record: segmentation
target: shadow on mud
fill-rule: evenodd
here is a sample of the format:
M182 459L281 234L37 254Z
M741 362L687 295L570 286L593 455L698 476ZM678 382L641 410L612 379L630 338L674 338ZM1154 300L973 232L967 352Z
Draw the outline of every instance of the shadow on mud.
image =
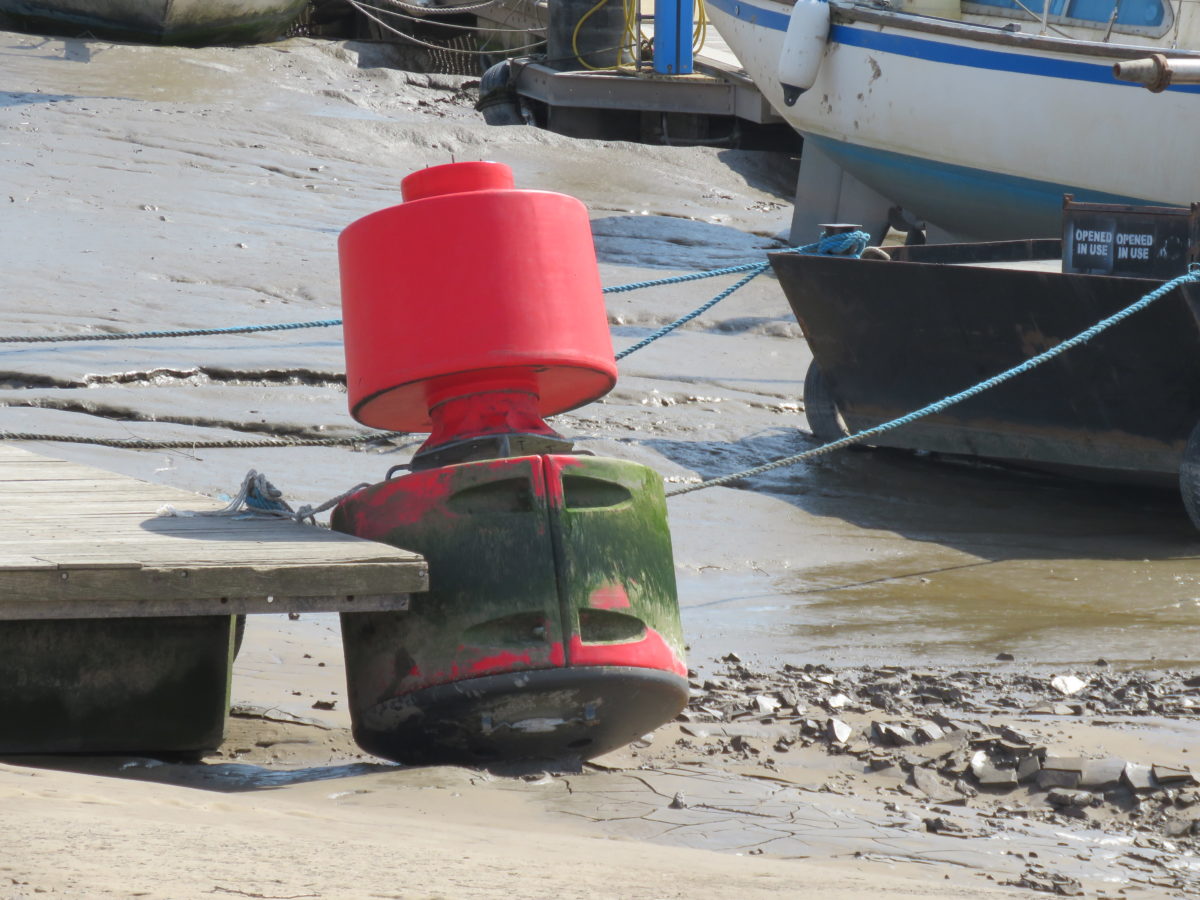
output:
M914 541L937 543L987 560L1081 558L1137 560L1196 557L1200 552L1200 537L1188 520L1176 488L1103 483L1065 475L1049 474L966 458L879 448L853 448L741 481L729 487L769 494L816 516L837 518L864 528L889 531ZM648 440L646 444L666 457L695 471L707 480L819 446L809 433L780 427L733 443Z

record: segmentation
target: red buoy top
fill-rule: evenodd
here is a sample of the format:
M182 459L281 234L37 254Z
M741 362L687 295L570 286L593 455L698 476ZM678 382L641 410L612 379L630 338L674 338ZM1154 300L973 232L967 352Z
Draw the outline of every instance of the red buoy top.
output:
M616 367L587 212L580 201L562 194L514 189L511 169L497 162L467 162L433 167L411 174L401 182L404 203L366 216L348 226L338 239L350 413L365 426L401 431L430 431L429 409L448 400L488 391L518 391L536 395L538 412L544 417L576 407L604 395L616 381Z
M410 174L400 181L403 202L410 202L444 194L489 190L513 190L515 185L511 168L503 164L486 161L477 161L430 167Z

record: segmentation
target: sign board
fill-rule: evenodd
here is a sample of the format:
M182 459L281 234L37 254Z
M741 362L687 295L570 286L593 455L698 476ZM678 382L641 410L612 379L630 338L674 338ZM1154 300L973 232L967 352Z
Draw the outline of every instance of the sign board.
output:
M1194 203L1189 207L1168 207L1075 203L1069 194L1063 198L1063 273L1111 275L1160 279L1174 278L1184 273L1191 262L1200 261L1200 204Z

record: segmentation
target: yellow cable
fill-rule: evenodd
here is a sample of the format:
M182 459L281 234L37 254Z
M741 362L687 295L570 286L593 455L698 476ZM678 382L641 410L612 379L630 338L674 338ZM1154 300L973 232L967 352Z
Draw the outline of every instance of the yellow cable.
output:
M577 61L590 71L601 71L613 68L613 66L593 66L582 58L577 45L578 37L584 23L595 13L609 2L609 0L600 0L587 11L579 20L573 32L571 42L572 50ZM619 66L623 49L618 50L618 66Z
M707 17L705 4L705 0L695 0L695 7L696 17L695 26L693 34L693 54L698 53L703 47L706 40L707 32Z
M649 39L641 27L640 15L641 0L629 0L629 14L627 36L627 46L639 48L637 58L641 59L641 49Z
M622 53L625 48L633 48L646 38L639 24L640 0L623 0L624 24L622 34ZM590 71L601 71L613 68L621 68L625 66L624 60L619 56L616 66L593 66L582 58L578 48L578 37L585 21L610 0L598 0L598 2L581 17L572 34L572 50L577 61ZM692 45L693 53L698 52L705 44L707 33L707 14L704 0L694 0L695 20Z
M622 42L622 47L633 47L633 32L637 21L637 17L639 10L636 4L640 4L640 0L624 0L623 5L623 19Z

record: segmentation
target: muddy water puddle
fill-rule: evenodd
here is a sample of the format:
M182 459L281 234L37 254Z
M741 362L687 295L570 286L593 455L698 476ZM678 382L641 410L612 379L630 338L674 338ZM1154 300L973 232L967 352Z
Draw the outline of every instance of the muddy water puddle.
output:
M1091 665L1100 657L1115 665L1166 668L1193 666L1200 658L1200 560L1142 562L1083 560L1035 560L979 561L923 567L907 560L835 566L783 579L797 586L793 590L746 578L738 591L684 580L680 586L685 598L684 620L696 657L714 658L733 650L794 663L980 665L1007 653L1027 665Z
M1137 562L1094 560L1017 560L967 562L916 571L890 563L839 567L811 575L812 587L786 596L806 624L795 625L778 636L781 641L797 639L809 645L808 652L897 654L948 663L992 659L1005 652L1026 663L1089 664L1102 657L1113 663L1160 666L1194 665L1200 646L1200 560Z
M115 45L102 42L14 36L0 52L0 57L15 63L40 60L42 68L60 75L71 84L73 96L63 98L105 97L174 102L211 101L221 98L234 98L244 93L242 69L233 53L222 54L227 61L213 59L220 52L211 50L200 54L185 49Z
M680 579L686 629L692 637L694 655L712 657L734 650L793 662L979 665L1007 653L1026 665L1089 665L1101 658L1118 665L1157 668L1192 666L1200 656L1200 540L1172 491L1106 485L869 453L844 456L837 464L804 475L806 491L788 498L794 517L815 516L815 526L837 545L858 547L859 559L827 561L797 545L795 558L760 562L747 571L702 573Z

